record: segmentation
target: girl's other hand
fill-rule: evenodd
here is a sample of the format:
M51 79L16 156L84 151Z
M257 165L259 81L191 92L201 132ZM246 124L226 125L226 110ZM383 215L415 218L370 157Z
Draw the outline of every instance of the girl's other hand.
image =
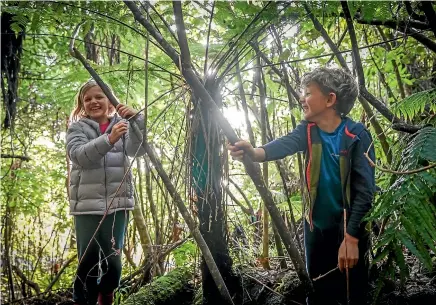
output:
M111 132L108 137L109 137L109 141L113 146L128 130L128 123L125 121L120 121L113 126Z
M116 110L121 117L127 119L128 119L133 116L136 115L137 112L135 110L128 106L120 103L116 108Z

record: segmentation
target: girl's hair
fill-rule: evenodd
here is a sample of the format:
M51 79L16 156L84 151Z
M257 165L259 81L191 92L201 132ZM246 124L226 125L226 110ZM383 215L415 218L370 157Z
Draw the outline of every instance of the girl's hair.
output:
M97 86L99 86L95 80L93 79L88 80L88 81L81 85L79 90L75 98L75 106L71 114L70 118L70 122L74 122L80 120L81 118L88 117L88 116L85 112L83 101L85 93L91 88ZM111 103L109 101L109 115L112 115L115 111L115 110ZM113 93L112 89L108 86L109 90Z
M312 82L316 83L324 94L327 95L332 92L336 94L336 103L334 107L339 115L347 115L351 110L359 93L358 86L353 77L342 69L330 68L318 68L310 72L305 74L300 84L305 87Z

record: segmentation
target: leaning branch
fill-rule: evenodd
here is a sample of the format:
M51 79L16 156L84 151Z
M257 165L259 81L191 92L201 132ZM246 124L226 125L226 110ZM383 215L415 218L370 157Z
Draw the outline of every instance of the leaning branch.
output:
M385 172L393 174L402 175L413 174L425 171L429 169L434 168L436 167L436 163L431 164L427 166L417 169L406 171L397 171L389 169L384 168L379 166L372 161L368 154L369 153L364 153L365 156L368 161L372 167L374 167L383 172Z

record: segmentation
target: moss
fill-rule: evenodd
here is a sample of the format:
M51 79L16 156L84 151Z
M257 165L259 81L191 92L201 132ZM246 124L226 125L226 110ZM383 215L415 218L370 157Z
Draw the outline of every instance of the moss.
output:
M192 278L192 273L184 268L178 268L165 275L158 278L148 285L143 287L136 293L132 295L121 304L126 305L170 305L175 304L179 305L188 304L192 304L194 290L190 281Z

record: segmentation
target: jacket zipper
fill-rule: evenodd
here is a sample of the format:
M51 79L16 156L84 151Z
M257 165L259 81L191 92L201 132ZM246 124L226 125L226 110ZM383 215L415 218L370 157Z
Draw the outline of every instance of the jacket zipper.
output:
M351 172L352 161L351 156L353 154L351 154L353 147L357 141L358 140L354 140L350 145L348 148L348 152L347 152L350 157L348 159L348 166L347 175L346 173L344 184L342 188L343 203L344 209L345 211L349 211L349 209L351 204L352 203L348 202L347 193L347 185L350 178Z

